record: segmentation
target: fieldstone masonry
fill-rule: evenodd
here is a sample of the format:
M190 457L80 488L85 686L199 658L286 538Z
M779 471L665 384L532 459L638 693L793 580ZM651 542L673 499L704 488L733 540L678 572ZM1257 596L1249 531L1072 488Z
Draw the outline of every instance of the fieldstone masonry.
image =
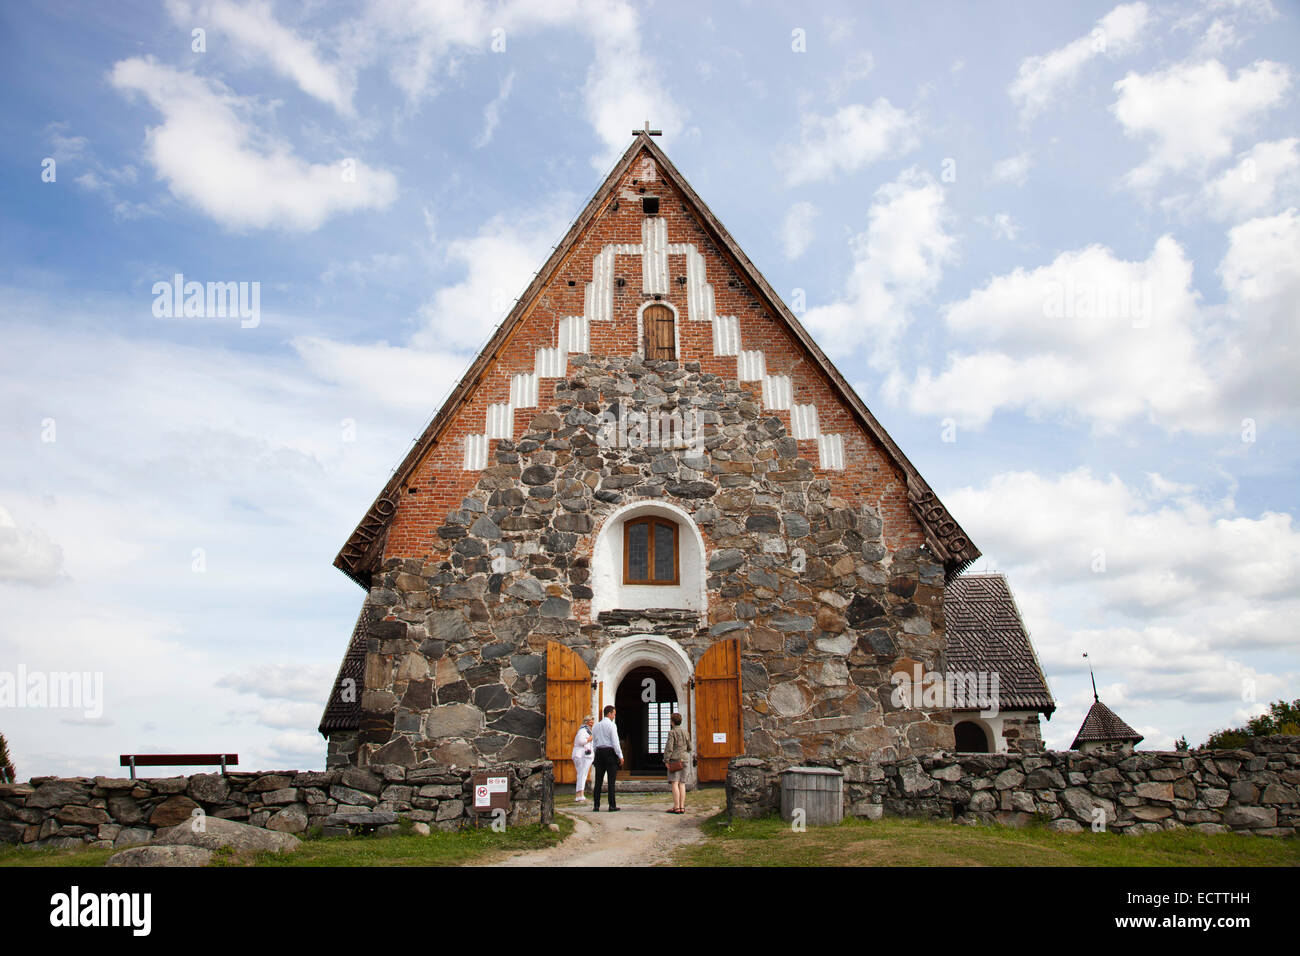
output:
M359 733L331 740L330 765L470 766L543 757L546 643L553 640L576 651L591 668L602 650L625 634L661 634L675 639L695 663L715 640L740 638L746 753L802 761L874 753L889 756L953 744L950 712L891 708L891 670L901 659L920 661L927 670L942 668L944 568L922 547L886 547L884 522L873 506L837 497L779 417L761 412L754 386L701 371L700 364L572 355L570 377L556 384L554 404L537 414L519 440L501 439L476 485L436 531L428 559L389 559L367 594L375 622L369 626ZM705 539L708 615L680 609L591 613L594 533L622 503L668 501L688 513ZM607 424L634 413L690 415L704 425L702 448L610 447Z
M149 842L157 831L189 820L196 808L213 817L298 835L319 824L328 832L393 827L399 817L440 830L455 830L472 822L471 771L445 768L413 769L390 765L378 765L363 769L213 774L146 779L37 777L26 783L0 785L0 842L44 847L123 846ZM512 801L507 826L552 822L552 765L538 761L493 765L509 777Z
M1038 818L1062 833L1091 829L1100 808L1107 830L1135 834L1183 828L1206 832L1234 832L1273 836L1294 836L1300 823L1300 736L1253 739L1247 749L1227 751L1100 753L1057 752L992 754L935 753L877 762L849 758L828 763L844 771L844 814L878 820L882 815L921 816L967 823L998 823L1016 826ZM775 812L779 806L780 771L789 765L742 756L731 761L727 784L728 812L748 818Z

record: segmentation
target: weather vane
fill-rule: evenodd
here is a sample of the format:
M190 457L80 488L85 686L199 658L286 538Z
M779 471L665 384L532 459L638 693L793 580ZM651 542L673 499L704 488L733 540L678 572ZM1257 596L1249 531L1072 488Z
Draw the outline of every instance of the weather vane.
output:
M1094 700L1099 702L1099 698L1096 687L1095 678L1090 659L1089 661L1089 668L1092 685L1094 692ZM1085 650L1082 655L1084 659L1088 659L1088 654Z

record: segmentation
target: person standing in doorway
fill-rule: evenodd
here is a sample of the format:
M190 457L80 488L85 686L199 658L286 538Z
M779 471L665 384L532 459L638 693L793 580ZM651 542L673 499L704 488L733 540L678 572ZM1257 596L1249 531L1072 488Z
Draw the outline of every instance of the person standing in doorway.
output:
M573 743L572 758L576 773L576 785L575 802L581 802L585 800L584 791L587 778L594 759L592 742L593 736L592 732L593 716L589 715L584 718L578 730Z
M666 812L684 815L686 763L690 750L689 736L682 726L682 715L675 711L671 716L671 728L668 733L664 751L664 759L667 770L667 776L673 796L673 807Z
M619 743L617 727L615 723L616 709L613 705L607 705L603 710L603 719L596 725L593 737L595 765L595 775L593 789L593 811L599 811L603 780L608 775L609 784L608 799L608 808L610 812L618 811L616 799L616 778L619 767L623 765L623 754Z

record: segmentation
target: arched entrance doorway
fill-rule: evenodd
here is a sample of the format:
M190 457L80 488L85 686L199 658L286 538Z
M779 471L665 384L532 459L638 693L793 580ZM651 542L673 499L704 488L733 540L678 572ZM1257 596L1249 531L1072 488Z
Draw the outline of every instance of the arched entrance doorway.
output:
M675 641L656 635L634 635L619 639L606 648L598 660L592 675L596 688L595 713L610 703L618 709L617 719L626 761L623 773L632 776L661 776L664 771L659 731L666 735L667 726L658 727L674 709L683 714L684 726L694 742L696 733L692 716L693 703L691 685L694 668L690 659ZM687 782L695 780L695 767L688 761ZM642 700L648 689L651 700ZM655 704L670 706L651 707Z
M957 723L954 728L955 748L957 752L970 753L992 753L989 737L984 728L977 723L968 720Z
M669 679L656 666L636 666L624 676L618 686L613 703L617 709L617 719L625 761L624 770L629 777L662 776L666 770L662 756L672 714L680 709L676 691Z

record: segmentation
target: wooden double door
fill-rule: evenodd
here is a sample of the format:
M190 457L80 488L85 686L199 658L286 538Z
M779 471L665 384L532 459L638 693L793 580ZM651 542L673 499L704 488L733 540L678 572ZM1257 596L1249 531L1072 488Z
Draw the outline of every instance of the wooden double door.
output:
M728 760L744 752L741 705L739 640L727 639L713 644L697 662L691 685L694 692L679 704L688 731L694 726L693 747L697 759L697 777L700 782L720 782L725 780ZM549 642L547 652L546 757L553 762L555 783L576 783L575 770L571 759L573 741L583 717L592 712L591 671L575 651L555 642ZM598 687L598 707L603 708L606 696L605 687ZM617 687L607 691L612 704Z

